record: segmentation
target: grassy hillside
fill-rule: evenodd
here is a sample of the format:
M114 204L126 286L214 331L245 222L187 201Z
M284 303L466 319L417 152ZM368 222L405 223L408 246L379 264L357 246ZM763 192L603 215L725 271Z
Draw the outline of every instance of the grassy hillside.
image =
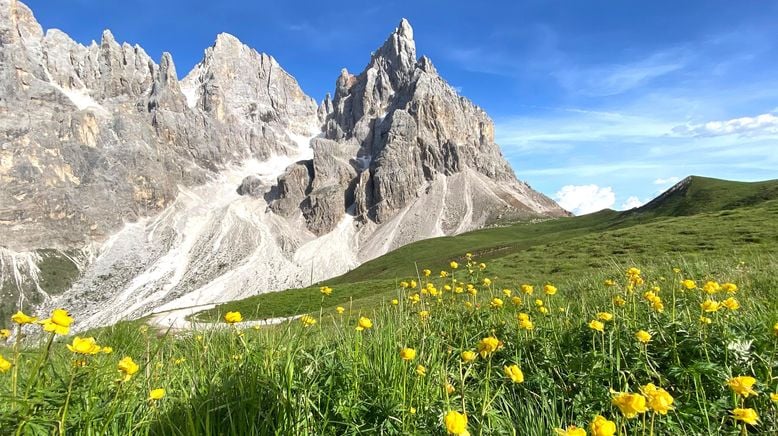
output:
M390 295L398 282L411 276L415 264L436 271L446 269L450 259L463 259L467 251L488 262L500 285L514 286L517 281L549 280L568 281L604 266L651 262L659 258L692 261L778 251L778 225L769 225L778 221L778 180L750 183L727 181L693 176L686 179L641 208L623 212L605 210L587 215L480 230L456 236L423 240L400 248L325 283L338 291L326 301L327 307L350 304L360 307L375 305ZM322 283L309 287L265 294L226 304L199 315L199 319L218 319L226 310L241 310L250 320L318 311L321 302L313 296Z

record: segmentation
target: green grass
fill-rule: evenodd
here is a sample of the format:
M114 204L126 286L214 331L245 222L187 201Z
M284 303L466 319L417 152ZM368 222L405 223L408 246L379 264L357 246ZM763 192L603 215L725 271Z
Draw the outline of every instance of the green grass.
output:
M395 283L415 276L414 263L436 271L446 269L450 259L462 259L467 250L488 262L499 283L513 287L517 281L535 281L543 279L561 282L627 259L639 263L662 256L690 263L699 259L745 256L749 257L778 250L778 225L769 225L778 219L778 181L747 183L695 177L684 188L665 198L667 205L659 202L651 203L640 209L621 213L607 210L584 216L563 218L535 223L519 223L504 227L485 229L451 237L434 238L410 244L364 264L345 274L307 288L268 293L221 305L210 311L196 315L199 320L216 320L227 310L239 310L249 319L260 319L306 313L319 309L320 299L311 297L322 283L337 289L332 298L327 299L326 307L353 304L357 307L369 307L384 300ZM685 215L692 210L701 211L694 215Z
M26 348L16 360L7 349L0 353L19 364L20 394L12 395L10 372L0 374L0 428L11 434L56 434L61 427L69 434L208 435L321 434L446 434L442 417L451 410L467 413L470 434L548 435L568 425L586 427L596 413L624 425L628 434L647 434L664 435L736 435L742 430L729 416L735 403L757 410L761 423L745 431L769 435L778 431L778 410L767 394L778 390L774 377L777 338L772 327L778 318L774 305L778 259L767 255L742 258L698 259L684 263L680 274L672 271L677 259L658 258L641 266L645 284L628 293L624 276L629 260L574 277L553 296L544 295L538 280L534 296L523 295L520 307L506 298L504 307L494 310L487 304L493 296L502 296L501 287L478 285L479 297L445 291L440 300L426 295L415 305L407 298L417 290L391 290L402 303L346 312L342 317L327 309L314 327L304 328L299 321L264 329L229 329L172 334L152 331L136 321L93 332L99 344L113 346L113 354L75 356L63 346L72 339L56 339L41 370L36 369L43 356L42 348ZM636 392L648 382L663 387L672 395L674 408L666 415L625 420L611 401L611 390ZM681 291L679 278L694 278L700 285L708 279L738 283L739 310L710 313L711 325L699 323L700 302L709 297L699 290ZM736 375L756 376L759 395L742 400L734 398L725 381ZM502 341L502 348L470 364L461 363L460 352L475 349L480 339L492 335ZM142 368L129 382L119 383L116 365L122 356L131 356ZM490 265L483 272L474 264L472 276L462 268L453 274L464 283L481 283L484 277L493 277ZM665 303L664 312L653 311L641 294L656 285ZM601 310L615 314L601 335L586 326ZM515 384L502 373L504 365L520 365L525 381ZM536 324L532 332L517 328L518 312L526 312ZM648 330L653 336L646 350L633 339L638 328ZM357 318L366 315L373 320L373 329L355 332ZM401 361L399 349L410 346L418 352L412 362ZM150 390L165 388L168 395L160 401L147 400ZM535 309L534 298L542 298L551 313L545 317ZM614 306L612 296L621 295L628 301L624 307ZM452 279L431 278L438 290ZM614 288L602 285L606 277L618 281ZM422 309L430 313L428 321L419 319ZM426 376L417 375L417 365L424 365ZM719 293L711 297L720 301L729 296Z

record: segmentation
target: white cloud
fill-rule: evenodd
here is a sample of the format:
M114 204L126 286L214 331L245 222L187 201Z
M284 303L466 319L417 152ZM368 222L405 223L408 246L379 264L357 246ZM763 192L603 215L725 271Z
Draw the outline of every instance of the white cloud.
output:
M627 199L621 206L622 211L623 210L630 210L628 209L636 208L641 206L646 203L642 201L637 197L635 196L631 196L627 198Z
M652 182L656 185L665 186L673 185L680 181L680 177L674 176L669 176L671 177L663 178L658 178Z
M703 137L718 136L737 134L748 136L773 135L778 134L778 116L771 113L766 113L751 117L743 117L720 121L711 121L701 124L691 124L676 126L672 131L678 134Z
M585 214L612 207L615 202L615 194L611 187L600 187L594 184L588 185L568 185L564 186L554 195L554 199L558 202L561 207L577 215Z

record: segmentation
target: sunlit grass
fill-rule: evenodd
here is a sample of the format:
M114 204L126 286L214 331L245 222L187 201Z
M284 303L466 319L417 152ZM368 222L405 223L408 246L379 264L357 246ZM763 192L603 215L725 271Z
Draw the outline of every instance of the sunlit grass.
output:
M341 314L328 301L339 297L337 285L328 296L316 288L307 295L319 306L307 314L313 322L293 321L265 329L244 328L234 313L219 323L219 329L179 333L153 331L141 323L125 323L92 333L96 343L58 336L45 337L41 346L26 345L17 351L13 341L0 353L12 366L0 374L0 426L3 434L299 434L446 434L448 430L473 434L549 435L557 429L585 428L588 434L609 434L607 425L592 433L591 421L609 422L619 434L702 434L775 433L778 429L777 404L770 395L778 390L775 373L778 312L775 305L777 259L765 256L647 262L628 274L629 264L612 264L554 283L555 293L546 280L507 280L477 259L425 273L411 269L383 295L377 306L356 308L345 303ZM754 395L741 396L727 382L735 376L754 377ZM754 426L732 418L736 409L752 409L759 417ZM732 297L739 304L704 313L705 300L722 303ZM126 355L138 364L137 373L117 365ZM694 290L681 285L684 278L694 281ZM633 394L616 402L617 392ZM25 329L36 332L41 328L31 323ZM725 282L737 285L738 290L726 289ZM641 407L639 395L649 400Z

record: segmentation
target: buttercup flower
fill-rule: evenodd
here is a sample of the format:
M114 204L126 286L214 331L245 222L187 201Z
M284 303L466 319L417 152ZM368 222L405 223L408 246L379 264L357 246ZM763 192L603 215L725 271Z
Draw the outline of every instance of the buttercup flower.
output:
M507 298L510 298L512 295L512 290L506 288L502 290L503 295Z
M11 316L12 322L22 325L34 323L37 319L37 318L29 316L25 314L21 311L17 311L17 313Z
M50 318L38 322L42 325L44 331L53 333L64 336L68 334L70 325L73 323L73 319L65 309L58 308L52 311Z
M339 314L343 314L345 312L345 308L341 306L337 306L336 308L336 312Z
M446 429L449 434L460 436L464 436L469 435L467 428L467 416L464 414L453 410L448 412L445 416L444 421Z
M391 304L397 306L395 305L399 305L399 300L397 299L392 299L391 302Z
M332 294L333 290L331 287L326 286L322 286L321 288L320 286L320 293L325 296L328 296Z
M550 295L555 295L557 292L557 288L551 284L546 284L543 289L545 294Z
M703 286L703 291L707 293L708 294L713 294L718 293L721 289L721 287L718 282L714 281L707 281Z
M527 319L520 319L519 322L519 327L525 330L533 330L534 328L534 324L531 320Z
M521 370L516 364L508 366L504 366L503 370L506 376L511 379L513 383L522 383L524 380L524 376Z
M356 328L357 331L361 331L369 329L373 327L373 323L372 322L369 318L363 316L359 318L357 327Z
M597 314L597 318L601 321L606 321L604 322L610 321L613 319L613 315L611 313L605 312L600 312Z
M134 374L136 374L139 370L139 365L135 363L131 357L127 356L119 361L117 365L117 369L123 376L122 382L123 381L125 382L130 380Z
M711 312L715 312L719 309L721 305L717 302L709 299L700 304L701 309L705 312L709 313Z
M516 306L521 306L522 304L523 303L521 298L517 296L513 296L512 298L511 296L511 302Z
M502 308L504 304L502 299L495 297L491 300L490 305L491 307L495 309L497 309Z
M639 414L645 413L648 409L646 403L646 399L643 395L635 393L620 392L615 394L612 400L612 404L618 407L625 418L630 419L635 417Z
M461 353L461 357L464 362L468 363L473 361L476 359L477 355L474 351L466 350Z
M113 353L113 348L109 346L105 346L107 347L102 347L101 352L104 354L109 354Z
M149 396L149 400L156 401L160 400L166 396L166 392L165 389L161 388L157 388L150 391Z
M300 320L304 327L309 327L315 325L318 321L313 317L309 315L304 315L300 317Z
M750 425L757 425L759 420L759 416L755 410L751 408L737 408L732 411L733 418L737 421L740 421Z
M224 319L226 323L231 324L242 322L242 316L240 312L234 311L235 312L231 311L232 312L228 312L224 315Z
M12 368L12 364L1 355L0 356L0 373L2 373L6 372Z
M733 283L728 282L721 285L721 290L722 290L729 294L733 294L737 292L739 290L738 289L737 285Z
M696 282L692 280L688 279L686 279L682 281L681 282L682 287L688 290L692 290L696 288Z
M599 332L604 332L604 324L601 322L596 320L592 320L588 323L588 327Z
M447 382L445 385L445 389L447 393L447 394L451 395L452 394L456 391L456 388L451 383Z
M674 399L667 391L660 387L656 387L653 383L649 383L641 388L642 393L646 396L648 405L653 411L662 415L666 415L668 411L673 410L673 405Z
M590 429L593 436L613 436L616 432L616 426L615 422L611 421L600 415L596 415L590 425Z
M737 394L742 396L746 398L750 395L757 395L757 392L753 388L754 384L756 383L756 379L754 377L746 376L738 376L729 379L727 383L732 390Z
M502 345L498 339L492 336L481 339L477 345L478 351L482 358L484 358L489 355L498 350Z
M639 330L639 331L635 333L635 338L640 342L644 344L647 344L652 339L652 335L646 331L644 330Z
M0 329L0 339L6 339L10 337L11 333L12 332L8 329Z
M419 316L420 320L425 321L429 318L429 311L425 310L419 312Z
M555 430L556 434L560 436L586 436L586 430L578 427L574 425L570 425L566 429L556 428Z
M521 286L521 290L524 294L528 295L532 295L534 291L534 287L532 285L526 284L522 284Z
M456 261L451 261L449 265L451 269L457 269L459 265L458 264Z
M622 307L626 304L626 300L623 299L620 295L616 295L613 299L613 301L614 305L618 307Z
M422 272L422 273L425 277L429 277L431 275L432 271L428 269L424 269Z
M427 370L425 369L427 368L420 364L418 364L415 370L417 374L417 375L422 376L422 377L426 375Z
M88 355L93 355L98 353L101 351L101 347L97 345L95 340L93 337L83 338L77 336L73 339L72 344L68 344L67 347L71 352L79 354Z
M778 402L778 392L774 393L771 393L770 396L771 401L776 402Z
M492 282L491 283L491 279L487 278L484 278L483 281L482 280L484 286L490 286Z
M737 299L733 297L729 297L721 302L721 305L730 310L736 310L740 308L740 304Z
M400 356L402 360L406 361L410 361L414 359L416 357L416 353L415 349L411 348L403 348L400 352Z
M699 319L702 324L710 324L712 323L712 319L708 317L702 316L701 315Z

